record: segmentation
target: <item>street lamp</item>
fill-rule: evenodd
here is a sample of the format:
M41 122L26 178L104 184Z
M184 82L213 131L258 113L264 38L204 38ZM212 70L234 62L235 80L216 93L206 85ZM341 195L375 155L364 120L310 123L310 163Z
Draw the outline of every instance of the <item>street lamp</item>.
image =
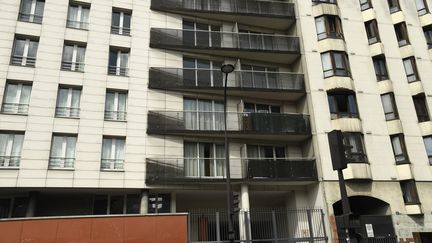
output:
M234 72L235 66L231 64L225 64L221 66L221 71L225 74L224 93L224 124L225 154L226 179L227 206L228 214L228 238L230 243L234 243L235 238L235 234L233 224L233 219L234 215L233 210L233 195L231 185L230 171L229 154L229 146L227 132L227 90L228 74Z

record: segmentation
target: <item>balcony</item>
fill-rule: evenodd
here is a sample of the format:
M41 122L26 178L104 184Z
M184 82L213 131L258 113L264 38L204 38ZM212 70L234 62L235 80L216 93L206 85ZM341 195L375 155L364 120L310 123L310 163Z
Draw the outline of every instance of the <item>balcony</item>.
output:
M28 112L29 108L29 104L11 103L3 103L1 110L2 113L13 114L17 114L26 115Z
M227 93L229 96L252 97L260 97L266 99L296 101L305 95L304 79L304 75L300 74L283 72L268 72L246 71L236 71L229 76ZM218 69L196 69L174 68L151 68L149 74L149 88L176 91L197 92L211 94L223 95L223 86L224 84L222 72Z
M219 56L270 62L289 64L295 61L300 55L300 51L299 38L294 36L267 34L243 33L193 30L181 29L173 29L151 28L150 48L159 48L177 51L183 51L201 54L217 55Z
M148 158L146 161L147 170L146 177L146 183L151 184L185 184L190 183L213 184L217 183L222 184L225 182L225 159L206 158L202 159L179 158L155 159ZM257 182L286 181L317 181L317 173L315 160L305 160L301 159L297 160L283 159L278 160L258 159L230 159L231 165L241 165L244 172L240 175L231 174L233 182L242 182L246 181Z
M246 0L238 0L234 1L230 0L218 0L214 1L204 0L151 0L151 9L154 10L162 11L203 18L232 22L236 22L242 24L251 25L260 27L277 29L286 30L294 23L295 19L294 4L286 2Z
M227 112L227 129L229 138L252 139L263 139L285 141L303 141L309 138L311 134L309 120L309 116L301 114L260 113L245 113ZM224 112L171 111L148 111L148 124L147 133L157 135L172 135L202 137L223 137L224 125Z

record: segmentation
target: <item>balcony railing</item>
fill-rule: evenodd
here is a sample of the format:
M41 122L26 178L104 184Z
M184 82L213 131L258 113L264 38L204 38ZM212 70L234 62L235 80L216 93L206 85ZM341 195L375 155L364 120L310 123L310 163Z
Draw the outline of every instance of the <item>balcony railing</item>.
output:
M36 62L36 57L32 57L20 56L13 55L11 59L11 64L15 65L19 65L31 67L34 67Z
M130 35L130 31L131 29L127 27L113 26L111 26L111 32L112 34L125 35L129 36Z
M84 68L85 64L82 62L74 62L62 61L61 65L61 69L63 70L79 72L84 72Z
M101 170L112 170L123 171L124 169L124 160L122 159L102 159L101 162Z
M3 103L1 110L3 113L20 114L28 114L29 104L11 103Z
M19 13L19 17L18 20L21 21L25 22L36 23L41 24L43 19L43 16L39 15L23 13Z
M129 76L129 69L125 67L111 66L109 66L108 69L108 73L109 75L124 76Z
M228 14L256 15L280 17L293 17L295 16L293 3L284 2L268 1L244 0L238 0L234 1L228 0L152 0L151 5L151 9L162 10L194 11L203 12L208 12Z
M52 169L73 169L74 167L75 162L75 158L56 157L50 157L49 162L49 168Z
M296 134L310 134L309 116L301 114L260 113L245 113L227 112L227 130L230 132L238 132L264 134L285 134L289 133ZM149 111L148 116L148 133L165 134L191 131L212 132L219 132L224 131L224 116L223 112L180 111Z
M20 161L21 157L19 156L0 156L0 169L3 168L18 168L20 164Z
M149 87L152 88L164 89L199 88L221 88L222 90L224 84L222 72L218 69L198 69L176 68L151 68L149 74ZM276 72L254 71L242 70L244 71L235 71L233 76L235 80L229 80L227 84L229 88L270 90L273 91L277 90L286 91L304 91L304 75L300 74L284 72Z
M59 117L78 118L80 113L80 108L66 107L56 107L56 111L55 116L58 117Z
M87 30L89 29L89 24L88 22L78 21L71 20L67 20L67 27L70 28L80 29Z
M242 33L231 32L209 31L192 30L182 29L173 29L151 28L151 38L150 42L152 47L165 47L214 49L228 50L249 51L275 52L279 53L283 52L288 53L299 53L299 41L298 37L282 35L268 34Z
M126 117L127 113L123 111L105 111L104 115L104 119L106 120L121 121L126 121Z
M146 161L147 168L146 177L147 183L175 183L194 182L199 181L203 183L212 182L221 182L225 177L225 158L168 158L154 159L148 158ZM266 159L230 159L231 165L242 166L242 171L241 175L230 174L233 180L248 180L293 181L313 181L317 180L317 173L315 160L309 159L278 159L274 160Z

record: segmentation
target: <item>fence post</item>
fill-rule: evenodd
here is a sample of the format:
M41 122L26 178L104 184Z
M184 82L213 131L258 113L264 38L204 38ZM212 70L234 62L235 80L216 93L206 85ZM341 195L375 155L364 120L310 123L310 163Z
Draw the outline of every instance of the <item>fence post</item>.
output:
M216 238L217 242L221 242L220 231L220 221L219 212L216 212Z
M189 212L187 217L188 225L188 230L187 228L188 234L188 241L186 242L190 242L192 241L191 236L191 226L192 228L191 219L191 213Z
M251 241L250 223L249 217L250 213L250 211L245 211L243 212L244 214L244 221L246 236L246 243L250 243Z
M325 226L325 215L323 210L322 209L320 210L321 214L322 226L325 239L326 242L328 242L327 234Z
M278 243L277 227L276 216L275 212L276 211L272 210L272 221L273 231L273 235L274 241L272 242Z
M307 214L308 222L309 230L310 238L310 242L313 243L314 241L314 235L313 230L311 210L309 209L306 210Z

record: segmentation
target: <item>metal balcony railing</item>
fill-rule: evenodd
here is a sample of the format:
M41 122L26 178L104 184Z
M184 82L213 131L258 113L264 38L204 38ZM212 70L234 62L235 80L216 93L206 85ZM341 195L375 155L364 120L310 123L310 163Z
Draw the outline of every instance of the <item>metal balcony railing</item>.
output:
M310 134L310 129L309 116L301 114L260 113L247 113L227 112L228 131L232 131L250 133L273 134L287 133L300 134ZM174 132L197 131L208 132L215 131L224 131L224 112L186 111L148 111L148 132L152 133L165 133Z
M67 27L70 28L80 29L87 30L89 29L89 23L87 22L79 21L69 20L68 18L67 23Z
M36 62L36 57L20 56L13 55L11 59L11 64L15 65L19 65L31 67L34 67Z
M299 53L299 38L294 36L270 34L242 33L232 32L210 31L179 29L174 29L152 28L151 33L150 43L152 47L164 47L216 49L247 51L281 52L292 53Z
M129 36L130 35L130 31L131 29L127 27L115 26L111 26L111 33L121 35L125 35Z
M303 159L247 159L243 161L243 165L244 171L246 178L251 179L264 179L287 180L317 180L317 173L316 164L315 160Z
M75 162L75 158L56 157L50 157L49 162L49 168L52 169L73 169L74 167Z
M126 121L126 117L127 113L123 111L105 111L104 115L104 119L107 120L122 121Z
M101 170L116 170L120 171L124 170L124 160L122 159L102 159L101 162Z
M257 15L280 17L293 17L295 16L293 3L286 2L268 1L244 0L238 0L234 1L230 0L151 0L151 8L159 10L185 10L203 12L208 12L230 14Z
M68 107L56 107L56 111L55 116L58 117L63 117L78 118L80 113L80 108Z
M0 156L0 168L18 168L20 164L20 161L21 157L19 156Z
M85 64L82 62L74 62L62 61L61 65L61 69L63 70L79 72L84 72L84 68Z
M185 88L223 88L224 82L222 72L218 69L198 69L176 68L151 68L149 74L149 87L152 88L166 89ZM228 87L232 88L263 89L287 91L287 90L298 91L304 91L304 75L300 74L284 72L254 71L243 70L234 72L234 81L228 80Z
M36 23L41 24L43 19L43 16L39 15L23 13L19 13L19 17L18 20L21 21L25 22Z
M21 114L28 114L29 104L11 103L3 103L1 110L4 113Z
M242 210L235 214L233 218L234 219L235 243L256 242L327 242L328 238L326 234L325 225L325 216L323 210L319 209L304 209L288 210L285 208L254 208L247 210ZM228 237L228 215L224 209L196 209L189 211L188 224L188 238L190 243L210 242L215 243L222 243L229 242Z
M110 75L125 76L129 76L129 69L125 67L111 66L109 66L108 69L108 74Z

